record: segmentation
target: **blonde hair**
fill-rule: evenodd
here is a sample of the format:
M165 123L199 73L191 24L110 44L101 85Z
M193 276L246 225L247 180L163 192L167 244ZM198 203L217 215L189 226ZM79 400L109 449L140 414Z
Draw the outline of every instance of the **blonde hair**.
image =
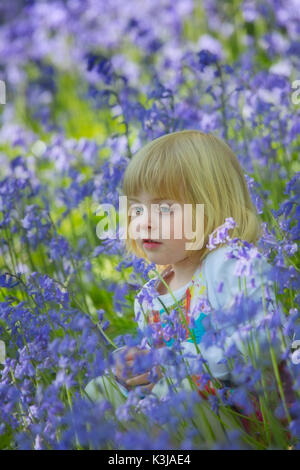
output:
M142 191L148 191L154 198L169 199L188 204L192 204L192 218L195 231L195 212L196 204L204 204L204 240L203 247L199 250L186 251L188 256L201 262L210 251L206 246L209 240L209 236L215 229L224 224L225 218L233 217L238 225L227 232L231 238L237 237L255 245L263 233L260 220L255 207L252 202L245 176L236 156L227 144L217 137L197 130L183 130L164 135L148 143L136 152L129 163L124 174L123 191L127 197L135 197ZM139 248L135 240L128 238L128 232L125 242L127 252L132 253L149 261L144 251ZM160 273L167 265L158 265L157 269ZM130 215L127 215L128 227L130 223Z

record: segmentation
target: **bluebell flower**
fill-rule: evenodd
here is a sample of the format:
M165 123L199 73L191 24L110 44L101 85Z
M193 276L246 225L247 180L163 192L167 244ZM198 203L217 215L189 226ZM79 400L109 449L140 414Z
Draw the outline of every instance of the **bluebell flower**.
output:
M128 286L125 282L123 285L119 285L114 294L113 301L114 308L117 312L121 312L122 310L122 308L125 304L125 297L128 292Z
M290 424L289 423L289 428L293 436L297 438L298 440L300 437L300 420L299 418L297 419L292 420Z
M16 279L8 273L3 273L5 274L0 275L0 287L8 288L12 288L19 284L19 282L18 280L14 280Z
M199 62L200 68L201 73L205 68L207 66L214 64L218 61L218 58L216 54L214 54L208 50L206 50L204 49L197 53L197 54Z
M231 396L232 401L235 405L243 410L246 415L250 414L254 412L254 409L252 404L247 393L247 390L243 387L239 387L234 389Z
M66 257L70 257L71 253L69 243L63 236L59 235L55 235L50 241L48 244L49 251L49 255L52 260L56 260L60 259L64 256Z
M213 395L208 395L208 400L210 404L211 408L212 411L217 414L219 413L219 405L220 405L218 397L217 397Z

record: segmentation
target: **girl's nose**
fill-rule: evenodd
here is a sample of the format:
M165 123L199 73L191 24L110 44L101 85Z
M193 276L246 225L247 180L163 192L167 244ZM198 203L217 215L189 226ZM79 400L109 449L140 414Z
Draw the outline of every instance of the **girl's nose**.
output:
M159 219L158 215L154 213L151 218L151 210L149 207L148 211L145 210L143 214L139 217L139 221L140 229L141 233L148 234L149 237L151 229L153 231L157 231L157 238L159 235ZM154 236L156 232L153 232L155 233L151 236Z

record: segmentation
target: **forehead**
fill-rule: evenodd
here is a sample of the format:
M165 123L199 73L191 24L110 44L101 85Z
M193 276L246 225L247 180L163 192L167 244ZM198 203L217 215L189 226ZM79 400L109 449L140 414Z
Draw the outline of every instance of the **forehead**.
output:
M145 191L138 193L137 195L128 197L128 200L131 202L142 202L147 203L147 202L151 203L152 202L167 201L171 201L173 200L167 197L168 196L162 197L158 197L149 193Z

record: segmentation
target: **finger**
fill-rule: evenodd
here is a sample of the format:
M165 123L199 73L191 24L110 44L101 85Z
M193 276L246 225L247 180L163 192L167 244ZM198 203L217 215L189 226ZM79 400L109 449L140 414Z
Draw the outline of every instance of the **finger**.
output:
M156 366L156 372L159 378L159 379L163 377L161 370L159 366Z
M128 378L136 377L139 372L139 375L145 374L149 372L150 372L149 369L142 368L139 370L134 370L134 361L126 361L126 364L124 370L126 371Z
M126 380L127 385L132 386L141 385L145 385L150 383L149 376L149 372L147 372L147 373L136 376Z
M116 361L116 368L122 369L120 368L126 368L130 367L134 364L134 360L125 360L124 362L120 361Z
M127 360L127 355L129 355L129 359L131 359L131 356L135 356L134 355L136 348L132 348L128 349L125 347L123 349L119 351L114 354L114 359L115 363L122 364Z
M132 368L134 361L128 361L122 366L117 366L115 370L116 371L116 375L124 380L125 379L130 378L134 376L132 370Z
M141 351L138 348L134 347L132 349L131 347L127 353L126 352L125 359L128 360L133 360L136 354L137 354Z
M150 385L145 385L141 387L142 389L142 390L146 389L151 391L153 388L155 384L153 383L148 384Z
M149 354L149 351L144 349L134 348L133 348L129 350L125 357L127 361L128 360L133 360L136 355L144 355Z
M129 368L128 368L125 363L125 367L124 365L118 365L116 366L115 371L116 375L120 377L121 378L126 379L126 377L131 375L131 372Z
M133 361L128 361L123 359L117 358L115 362L115 367L120 373L123 369L127 370L128 367L132 367L133 363Z
M124 379L124 374L128 376L128 377L132 377L133 373L132 374L132 369L134 365L135 361L135 358L136 354L148 354L146 353L148 352L139 350L136 348L132 348L129 352L125 357L125 361L118 358L117 359L115 364L116 368L117 374L121 374Z

